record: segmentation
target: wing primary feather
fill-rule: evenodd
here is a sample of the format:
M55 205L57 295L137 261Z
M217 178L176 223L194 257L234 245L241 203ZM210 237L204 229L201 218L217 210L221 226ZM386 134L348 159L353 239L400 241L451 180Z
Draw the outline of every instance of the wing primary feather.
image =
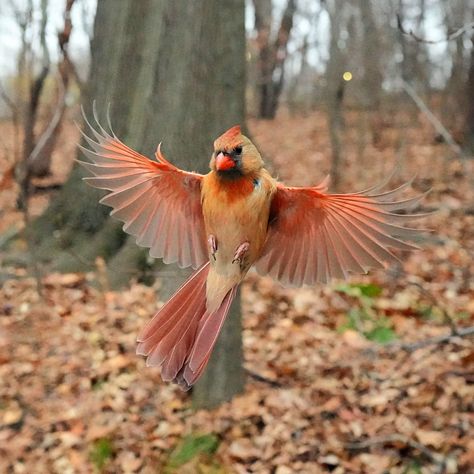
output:
M103 138L105 138L109 140L113 140L113 138L102 126L98 118L98 114L97 109L96 102L94 99L93 104L93 116L97 125L98 126Z
M325 265L327 278L325 283L329 282L332 278L337 278L337 269L333 273L333 268L331 262L334 255L329 252L329 242L325 232L324 224L323 221L319 227L322 243L322 251L324 258ZM335 262L332 263L336 265Z
M180 217L176 214L180 211L174 209L168 214L170 215L168 224L167 229L166 239L167 245L165 244L163 261L166 263L173 263L177 261L177 255L179 252L179 247L180 241L177 233L173 235L173 233L179 230L177 219Z
M150 248L150 255L155 258L163 258L163 248L165 244L165 241L163 237L165 234L168 224L167 217L168 219L169 208L163 207L160 211L160 218L156 219L157 223L157 227L154 230L155 235L155 239L153 244Z
M372 192L375 192L382 189L386 186L388 185L388 184L400 170L400 164L398 161L394 166L392 170L387 176L385 179L384 179L379 183L375 185L358 192L353 194L360 195L366 195Z
M393 254L386 249L371 235L362 229L360 227L354 220L349 218L345 213L339 213L339 216L346 221L346 225L351 228L353 232L359 236L358 240L359 244L363 246L383 267L386 267L387 262L400 262L400 260ZM363 242L367 241L372 245L368 248ZM376 259L373 253L373 251L377 255ZM336 208L334 212L338 212Z
M85 114L83 108L82 110L83 118L85 122L94 136L98 141L98 143L99 143L104 140L104 137L99 133L97 131L91 124L87 118L86 114ZM95 115L94 118L95 119L96 119Z
M144 195L147 191L135 193L121 204L113 208L110 215L122 220L120 214L126 214L123 221L124 223L126 219L129 223L134 221L139 214L142 209L146 206L146 199L142 199ZM154 190L152 189L148 192L152 193ZM138 208L135 207L138 202ZM131 211L134 211L130 214L130 213Z
M373 199L376 199L382 201L385 199L389 198L402 192L402 191L411 187L413 182L416 178L416 175L415 175L407 181L403 183L399 186L391 190L386 191L382 193L370 194L366 196Z
M362 226L367 229L367 231L374 234L381 244L387 245L402 250L419 250L419 247L411 243L405 242L379 230L370 220L361 218L357 215L351 214L353 218L357 220L360 224Z
M314 223L308 227L308 232L307 236L309 247L307 257L307 263L305 272L307 276L305 282L306 280L308 284L312 284L317 281L317 270L318 266L317 247L315 244L316 236L316 228Z
M350 206L347 206L343 203L339 203L332 208L338 209L347 214L353 216L357 215L362 216L364 220L373 222L375 225L381 229L384 229L387 233L403 237L410 240L410 238L415 238L424 231L418 229L399 226L390 223L385 220L382 220L370 215L361 212L355 208Z
M320 232L319 227L315 231L315 239L316 241L314 245L316 253L316 272L315 277L313 281L319 281L323 283L327 283L327 278L326 265L324 260L325 256L322 250L323 246L323 241L322 241Z
M308 260L308 240L309 240L308 236L304 236L304 237L300 239L299 253L299 257L297 256L297 260L294 267L294 271L293 278L290 277L290 281L294 279L294 283L296 286L300 286L304 280L304 277Z
M342 217L339 213L335 212L333 215L334 219L338 221L340 229L349 234L355 249L357 249L360 255L360 257L364 259L364 269L384 267L384 263L375 257L372 253L363 243L360 238L356 238L350 231L353 227L350 222L349 223L343 214Z
M141 246L149 246L142 242L143 234L148 230L152 234L151 224L159 221L158 212L160 206L160 202L157 198L155 203L151 206L149 205L149 201L144 199L143 202L144 207L129 221L125 223L123 230L134 235L136 239L136 243ZM153 189L150 198L156 197L157 191ZM148 243L151 245L152 241Z
M326 250L329 267L331 268L331 275L337 278L347 278L347 274L344 263L345 263L344 259L330 234L330 233L326 225L327 221L327 216L325 222L326 223L321 226L325 241L326 245Z
M377 201L376 198L367 198L351 195L331 195L334 201L341 202L352 203L371 210L377 210L376 208L384 209L383 211L379 209L378 210L385 215L406 216L402 214L394 214L384 211L405 210L414 208L431 190L429 190L424 193L413 197L398 201Z
M355 273L360 273L365 274L366 270L361 263L357 260L356 256L352 254L345 239L341 235L339 231L339 227L333 222L333 216L328 214L327 219L328 224L332 229L332 234L335 240L335 245L337 245L345 255L344 261L346 261L347 269Z
M107 124L114 139L118 140L118 139L113 129L111 122L110 113L111 107L111 103L109 102L107 106L106 114L106 118Z
M287 258L286 267L288 268L287 272L286 279L288 283L292 282L294 279L298 264L298 256L297 252L302 250L298 249L299 245L295 243L294 245L290 246L291 248Z

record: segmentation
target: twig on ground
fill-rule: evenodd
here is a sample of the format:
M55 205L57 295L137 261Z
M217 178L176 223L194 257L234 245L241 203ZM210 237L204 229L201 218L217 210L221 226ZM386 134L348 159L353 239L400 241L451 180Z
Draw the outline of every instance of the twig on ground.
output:
M396 352L401 350L411 353L423 348L433 345L459 342L460 339L474 335L474 326L470 326L462 328L456 327L456 333L454 334L451 332L445 335L419 340L419 341L403 343L397 341L383 345L378 345L364 350L363 353L370 357L385 352Z
M444 322L450 326L451 330L451 334L454 336L458 335L459 328L456 325L454 319L445 307L440 304L440 303L432 293L417 282L412 281L408 281L408 284L415 286L431 301L432 305L436 307L441 311L443 318Z
M402 443L411 448L417 450L421 453L434 464L440 467L440 472L444 472L446 464L446 458L440 454L431 450L424 445L404 435L397 433L376 437L358 442L346 443L346 448L350 450L362 450L377 445L382 445L390 443L395 443L397 442Z
M279 388L283 387L283 384L277 381L263 376L247 368L244 368L244 372L250 377L259 382L265 383L275 388Z
M456 328L456 335L451 332L442 336L434 337L418 341L411 343L395 343L390 346L396 349L400 349L404 350L408 352L413 352L417 350L431 345L448 343L452 342L456 342L456 339L467 337L474 335L474 326L462 328Z

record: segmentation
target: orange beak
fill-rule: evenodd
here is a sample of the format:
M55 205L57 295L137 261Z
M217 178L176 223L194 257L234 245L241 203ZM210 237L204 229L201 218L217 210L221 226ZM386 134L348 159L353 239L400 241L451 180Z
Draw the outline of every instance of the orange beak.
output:
M235 162L230 156L220 152L216 157L216 168L218 171L222 171L231 169L235 167Z

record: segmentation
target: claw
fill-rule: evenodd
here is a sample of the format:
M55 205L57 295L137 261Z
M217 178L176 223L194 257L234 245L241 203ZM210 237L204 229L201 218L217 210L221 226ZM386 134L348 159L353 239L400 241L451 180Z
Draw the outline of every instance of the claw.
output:
M249 249L250 245L249 242L245 242L241 244L240 244L235 253L233 258L232 263L236 263L240 264L242 260L243 257Z
M208 242L210 254L214 259L215 261L216 259L217 245L217 241L214 235L210 234L208 238Z

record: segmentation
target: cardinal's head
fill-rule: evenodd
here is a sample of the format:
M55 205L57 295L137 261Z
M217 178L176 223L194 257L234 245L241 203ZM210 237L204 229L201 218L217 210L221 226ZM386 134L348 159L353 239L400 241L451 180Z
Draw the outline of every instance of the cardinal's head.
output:
M228 130L214 141L214 151L210 163L210 168L215 171L220 175L226 177L237 177L254 173L263 167L263 161L257 149L249 139L241 133L241 127L237 125Z

